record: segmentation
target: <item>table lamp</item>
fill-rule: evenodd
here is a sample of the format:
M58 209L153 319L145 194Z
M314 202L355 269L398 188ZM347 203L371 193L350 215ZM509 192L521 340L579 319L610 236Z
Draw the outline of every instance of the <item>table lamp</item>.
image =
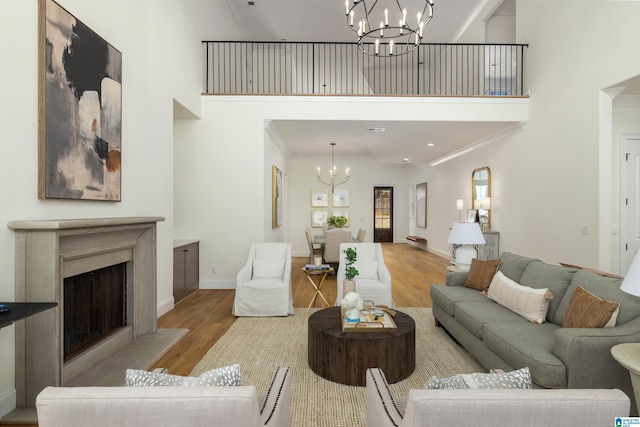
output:
M449 236L448 243L456 245L460 245L455 249L455 264L462 270L468 271L470 267L472 258L477 258L477 251L473 245L484 244L486 243L479 224L477 223L458 222L453 224L451 232Z

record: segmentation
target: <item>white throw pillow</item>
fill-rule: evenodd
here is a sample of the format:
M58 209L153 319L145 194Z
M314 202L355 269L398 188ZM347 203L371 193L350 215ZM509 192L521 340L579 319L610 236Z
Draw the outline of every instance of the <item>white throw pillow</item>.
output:
M227 366L207 371L203 373L198 377L186 377L142 370L130 369L126 369L126 386L132 387L151 386L242 386L242 378L239 364Z
M498 271L494 276L490 284L487 294L488 297L503 306L532 322L540 324L545 321L549 306L549 301L554 297L548 288L540 289L533 288L521 285L505 276L502 272Z
M361 278L364 279L373 279L377 280L379 278L378 271L378 263L375 261L363 262L358 262L354 263L354 267L358 270L358 274L355 279Z
M252 276L253 279L266 278L282 278L284 269L285 261L284 259L276 260L271 260L253 259L253 263Z

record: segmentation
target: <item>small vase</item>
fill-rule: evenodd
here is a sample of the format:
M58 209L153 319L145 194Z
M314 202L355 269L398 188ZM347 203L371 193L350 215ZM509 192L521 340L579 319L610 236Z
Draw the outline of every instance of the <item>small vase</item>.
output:
M355 281L353 280L349 280L345 279L343 282L343 297L350 292L355 292L356 290L355 285Z
M352 308L354 309L348 309L347 312L347 321L350 322L359 322L360 320L360 311L356 308Z

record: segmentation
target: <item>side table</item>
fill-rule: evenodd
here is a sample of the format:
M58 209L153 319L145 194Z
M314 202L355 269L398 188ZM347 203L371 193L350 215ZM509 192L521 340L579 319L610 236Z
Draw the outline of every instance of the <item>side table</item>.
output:
M613 358L625 368L629 370L632 385L635 397L636 405L640 409L640 343L623 343L615 345L611 349L611 354Z
M327 306L328 308L330 305L324 296L321 291L322 286L326 278L327 274L335 272L332 266L327 269L312 269L302 268L302 269L310 283L314 287L315 291L314 295L307 309L307 314L310 309L315 303L318 296L320 296ZM318 284L314 281L313 277L319 277Z

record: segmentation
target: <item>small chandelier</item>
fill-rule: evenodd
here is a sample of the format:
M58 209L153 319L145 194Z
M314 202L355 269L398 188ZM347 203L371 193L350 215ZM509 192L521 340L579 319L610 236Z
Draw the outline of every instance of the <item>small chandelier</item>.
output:
M401 3L409 0L345 0L345 8L348 25L357 35L357 40L360 50L367 55L376 56L399 56L409 53L419 46L423 37L423 27L429 23L433 16L433 0L419 0L424 3L424 8L409 17L406 7L402 7Z
M336 143L330 143L332 150L332 166L329 172L330 174L330 181L328 182L322 180L321 178L320 167L317 168L317 178L319 182L331 187L331 192L333 195L335 187L344 183L348 181L350 177L350 169L347 167L345 170L345 179L340 182L336 182L337 173L334 158L334 152Z

